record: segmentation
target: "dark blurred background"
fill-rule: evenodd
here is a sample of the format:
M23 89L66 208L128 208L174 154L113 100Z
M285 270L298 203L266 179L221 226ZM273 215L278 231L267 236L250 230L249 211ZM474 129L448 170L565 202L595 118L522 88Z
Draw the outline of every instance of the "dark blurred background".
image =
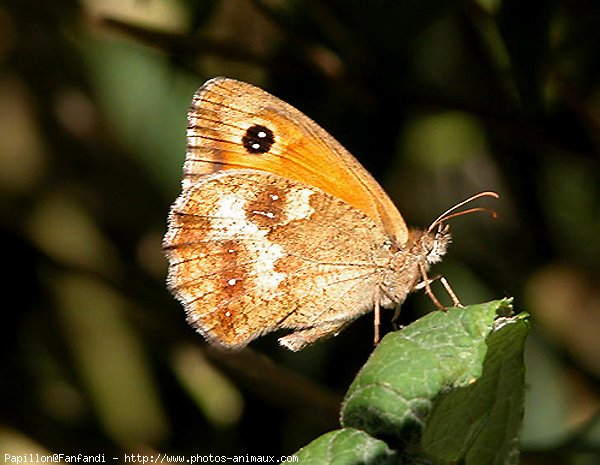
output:
M0 3L0 225L4 265L0 365L0 453L139 453L290 454L322 433L338 427L337 412L344 392L372 349L372 315L366 315L337 337L295 354L278 348L275 335L254 342L249 350L228 354L212 350L186 325L183 310L165 289L166 262L159 249L169 206L177 195L185 147L186 112L195 89L208 78L223 75L254 83L298 107L338 138L384 185L410 225L426 226L445 209L479 190L498 190L501 200L481 202L498 212L497 220L479 214L452 221L454 240L447 259L433 271L446 275L465 305L513 295L516 309L531 312L533 327L526 354L528 385L522 441L524 464L600 464L600 72L600 1L307 0L5 0ZM418 292L404 304L403 324L435 308L426 296ZM391 330L391 313L384 313L384 330Z

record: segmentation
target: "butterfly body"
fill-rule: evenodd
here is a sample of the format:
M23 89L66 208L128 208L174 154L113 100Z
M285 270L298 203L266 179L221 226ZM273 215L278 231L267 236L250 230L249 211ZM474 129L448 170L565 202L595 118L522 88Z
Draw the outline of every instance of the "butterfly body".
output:
M188 118L188 145L181 194L172 207L164 247L170 263L168 282L171 290L184 305L190 323L211 343L230 348L243 347L258 336L280 329L291 329L292 333L279 339L280 343L292 350L298 350L319 339L336 334L353 320L375 308L398 307L422 279L428 268L444 254L450 238L447 228L434 231L409 230L395 206L368 172L338 143L315 123L294 108L256 87L230 79L218 78L207 82L196 94Z

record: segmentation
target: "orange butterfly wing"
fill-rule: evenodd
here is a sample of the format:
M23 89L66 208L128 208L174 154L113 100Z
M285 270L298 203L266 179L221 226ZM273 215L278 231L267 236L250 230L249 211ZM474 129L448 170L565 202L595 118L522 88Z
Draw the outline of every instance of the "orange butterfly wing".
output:
M195 95L188 116L188 143L181 194L172 207L163 247L170 262L168 282L171 290L185 307L189 322L211 342L228 347L242 347L260 335L282 328L295 330L278 341L292 350L298 350L319 339L336 334L351 321L374 308L389 307L401 303L428 266L425 250L412 231L410 236L403 218L380 186L352 155L313 121L291 106L254 86L226 78L216 78L203 85Z
M381 224L392 241L400 247L408 241L407 227L397 208L380 186L355 158L332 137L312 120L290 105L262 90L249 84L226 78L215 78L204 84L196 93L188 117L188 141L183 184L184 189L194 183L199 177L223 170L251 169L270 173L316 187L342 200L361 211L374 221Z

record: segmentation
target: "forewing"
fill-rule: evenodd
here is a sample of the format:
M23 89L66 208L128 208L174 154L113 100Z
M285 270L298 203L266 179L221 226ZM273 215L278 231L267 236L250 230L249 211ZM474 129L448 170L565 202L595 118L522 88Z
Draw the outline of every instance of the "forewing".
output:
M316 187L344 201L369 216L373 221L382 223L389 236L398 245L406 244L408 236L407 227L399 212L382 188L349 152L331 136L311 119L287 103L252 85L226 78L215 78L204 84L195 95L188 115L187 148L183 186L187 187L204 175L225 170L253 169L270 173ZM273 143L265 145L265 150L249 150L248 131L256 127L266 128Z

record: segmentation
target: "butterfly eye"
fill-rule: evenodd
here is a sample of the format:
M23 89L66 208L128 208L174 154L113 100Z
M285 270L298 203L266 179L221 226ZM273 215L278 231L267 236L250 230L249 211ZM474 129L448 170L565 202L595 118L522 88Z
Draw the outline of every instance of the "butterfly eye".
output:
M252 154L261 154L269 151L274 142L274 133L268 128L261 125L254 125L247 129L242 139L243 145L248 152Z

